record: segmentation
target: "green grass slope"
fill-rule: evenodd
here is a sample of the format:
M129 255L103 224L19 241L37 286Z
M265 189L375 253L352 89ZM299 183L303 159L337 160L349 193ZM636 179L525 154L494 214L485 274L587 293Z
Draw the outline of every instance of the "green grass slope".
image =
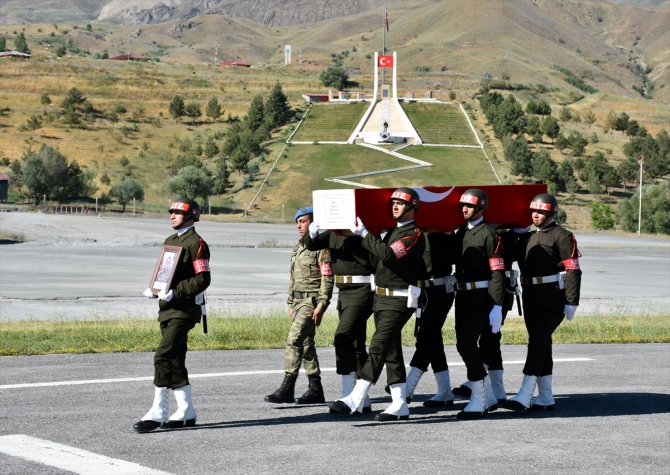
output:
M317 104L312 106L306 114L305 119L291 140L294 141L346 141L354 130L360 119L369 105L368 101L346 104Z
M478 145L476 138L465 117L457 104L449 103L433 103L403 102L402 106L417 131L425 143L440 144Z

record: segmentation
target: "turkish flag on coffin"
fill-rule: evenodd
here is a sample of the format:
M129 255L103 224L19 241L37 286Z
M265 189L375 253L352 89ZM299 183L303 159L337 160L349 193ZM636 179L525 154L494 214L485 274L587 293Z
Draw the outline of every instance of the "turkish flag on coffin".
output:
M416 214L416 222L419 227L428 230L446 232L453 231L463 223L462 207L459 203L462 193L471 188L478 188L485 191L489 198L489 205L484 215L487 222L498 224L505 228L525 227L531 224L529 205L533 198L538 194L547 192L547 187L544 183L531 185L499 185L443 187L431 186L419 188L413 187L420 196L419 210ZM355 220L358 216L369 231L377 235L385 228L395 227L395 222L391 213L390 196L396 188L379 188L377 189L320 190L313 191L314 219L322 229L352 229L355 225Z

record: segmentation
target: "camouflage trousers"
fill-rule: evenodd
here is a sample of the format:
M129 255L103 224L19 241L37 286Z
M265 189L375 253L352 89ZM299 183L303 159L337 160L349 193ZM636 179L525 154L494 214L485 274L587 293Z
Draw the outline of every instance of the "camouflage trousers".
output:
M304 368L307 376L313 376L320 375L320 369L315 344L316 325L312 319L316 298L307 298L303 299L295 300L293 304L293 321L287 337L285 355L285 373L295 375L297 375L304 359Z

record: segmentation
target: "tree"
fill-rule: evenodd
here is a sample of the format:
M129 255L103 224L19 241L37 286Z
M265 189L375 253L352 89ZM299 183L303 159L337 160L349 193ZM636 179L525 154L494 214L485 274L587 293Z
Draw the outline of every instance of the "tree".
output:
M550 116L548 116L544 121L542 125L542 129L543 133L553 140L554 142L560 132L560 126L558 120Z
M214 184L213 180L204 169L194 166L187 166L179 170L176 176L169 180L165 184L165 188L168 193L175 196L182 196L188 198L194 199L201 197L203 202L207 202L208 198L213 192Z
M572 131L567 138L567 140L574 155L578 157L583 156L585 149L588 144L588 140L579 133L580 132Z
M554 146L562 153L564 149L568 148L570 145L568 140L563 134L559 132L559 133L556 137L554 142Z
M528 146L526 141L522 136L515 139L508 138L503 143L504 151L504 155L507 160L511 161L511 171L513 174L520 175L524 181L532 175L532 165L533 153Z
M608 194L611 187L616 186L620 183L621 179L615 168L608 163L607 159L602 152L597 151L593 156L587 158L584 163L584 167L580 171L580 179L586 183L589 191L595 194L599 194L604 185Z
M183 98L179 95L175 95L169 105L169 113L177 122L180 117L184 116L185 108Z
M591 110L590 109L584 113L582 118L589 126L589 127L593 125L595 123L596 119L595 113Z
M201 110L200 105L194 102L190 102L185 106L184 111L184 115L191 118L192 122L193 123L194 123L196 119L200 117L202 114Z
M632 137L629 142L624 145L623 149L626 156L636 160L638 156L643 155L645 160L644 167L645 173L651 178L658 178L670 173L670 141L667 137L667 132L662 131L657 135L658 141L649 135L641 137Z
M270 129L273 129L285 124L288 118L290 108L288 104L288 100L282 89L281 85L277 81L271 91L264 105L265 119Z
M228 168L228 164L226 159L222 157L217 161L217 166L216 175L214 179L214 186L213 190L215 194L220 195L225 193L226 189L230 187L230 172Z
M590 217L592 226L596 229L604 230L613 229L615 222L615 213L611 206L607 204L599 202L595 202L590 205Z
M567 122L571 120L572 118L572 113L570 109L566 106L563 106L560 110L559 115L559 119L563 122Z
M263 123L265 120L265 113L263 100L261 95L255 95L250 105L246 116L244 122L247 128L252 131L256 131Z
M623 185L624 191L626 191L626 183L635 183L639 178L639 166L638 161L630 157L625 160L619 163L617 170L622 181Z
M67 159L55 148L43 144L38 152L30 150L24 154L23 160L22 171L24 183L33 197L36 206L45 194L47 198L54 198L59 197L60 191L67 181L68 175L68 168Z
M344 67L340 64L334 64L323 70L320 75L320 81L327 87L331 87L340 90L344 89L347 86L349 79L348 73Z
M549 154L546 150L543 150L533 156L531 161L533 177L542 182L549 184L550 183L558 183L558 166L551 158Z
M0 52L5 51L6 49L6 39L4 36L0 36Z
M9 168L10 174L9 172L11 182L13 186L20 192L21 188L24 184L24 177L22 167L22 162L18 160L14 160L9 164Z
M670 234L670 182L664 182L660 184L644 186L642 192L642 215L641 230L644 232ZM631 198L620 203L619 212L619 217L622 227L629 231L637 231L638 225L639 193L634 193Z
M34 133L35 131L36 130L41 128L43 124L39 117L33 114L29 118L26 123L26 127Z
M26 53L26 54L30 53L30 49L29 49L23 32L20 32L15 40L15 50L22 53Z
M216 97L211 97L207 103L206 106L205 112L207 116L215 122L223 113L221 106Z
M87 98L83 94L83 93L76 88L71 88L68 92L61 105L61 107L67 111L68 110L76 111L77 109L82 107L87 102Z
M209 159L213 158L215 156L219 153L219 148L214 140L210 137L207 141L206 143L203 151L205 156Z
M40 98L40 102L45 108L45 113L46 111L46 107L52 103L50 96L46 93L43 93Z
M496 137L501 138L511 134L518 134L525 129L525 119L523 110L520 103L510 94L495 108L495 117L492 124Z
M144 200L144 190L140 182L134 178L130 177L123 178L125 179L111 188L110 193L123 207L122 211L125 212L126 205L134 200L140 201L140 202Z
M572 193L576 192L578 188L577 180L574 174L574 170L569 160L565 160L558 165L557 176L557 183L559 191L566 191Z

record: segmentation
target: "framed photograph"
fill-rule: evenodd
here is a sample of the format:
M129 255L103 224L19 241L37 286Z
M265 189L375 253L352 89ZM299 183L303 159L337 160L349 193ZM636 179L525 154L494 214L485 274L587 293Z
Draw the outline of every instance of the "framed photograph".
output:
M157 295L162 290L166 290L170 288L173 279L180 260L183 249L177 246L164 245L162 249L154 270L149 286L154 294Z

